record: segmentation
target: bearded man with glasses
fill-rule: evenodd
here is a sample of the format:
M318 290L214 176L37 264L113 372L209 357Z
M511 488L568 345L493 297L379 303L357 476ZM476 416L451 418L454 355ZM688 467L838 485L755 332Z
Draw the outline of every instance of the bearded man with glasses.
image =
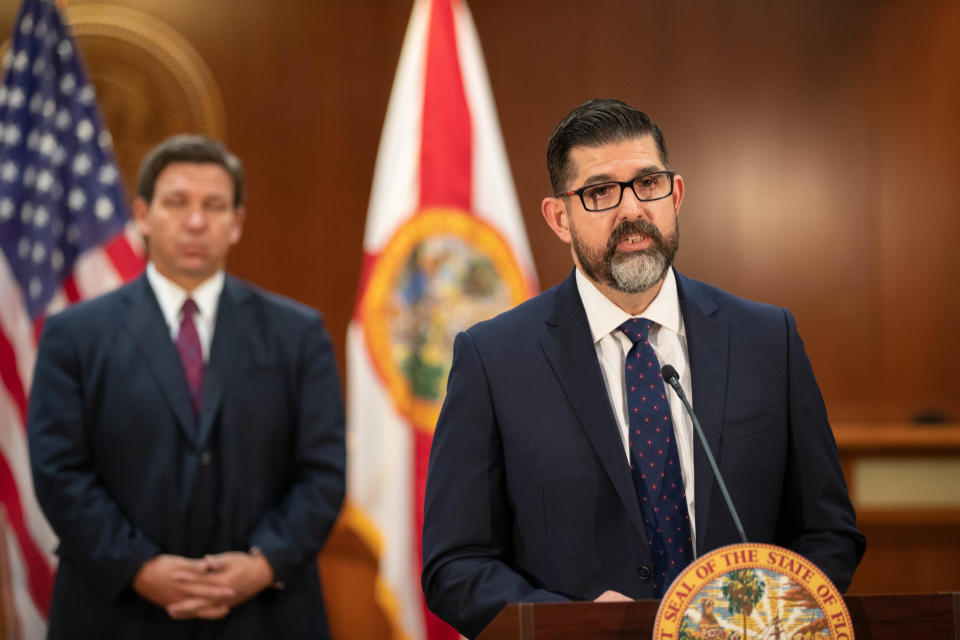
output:
M857 527L822 398L790 311L743 299L678 273L672 266L679 242L678 214L684 197L684 178L670 168L662 131L643 113L618 100L604 99L582 104L556 125L546 155L554 195L542 201L544 220L562 241L569 244L575 268L565 281L512 310L457 335L445 402L435 431L427 480L423 537L423 589L430 608L466 636L476 636L507 603L657 598L694 557L741 539L680 400L662 384L661 366L672 365L695 407L749 541L779 544L807 557L844 591L865 549L865 540Z

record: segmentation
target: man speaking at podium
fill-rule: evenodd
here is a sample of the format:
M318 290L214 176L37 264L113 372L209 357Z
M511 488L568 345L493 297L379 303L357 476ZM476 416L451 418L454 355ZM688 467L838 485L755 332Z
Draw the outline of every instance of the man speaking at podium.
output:
M445 403L435 431L426 486L422 584L429 608L464 634L474 637L507 603L658 598L693 557L740 539L691 422L676 394L662 383L661 366L673 365L696 410L750 542L768 542L792 549L818 565L842 591L848 586L866 543L856 524L822 398L790 311L742 299L682 275L671 266L678 247L678 213L684 197L684 179L670 168L662 132L645 114L622 102L606 99L584 103L559 122L548 144L547 160L554 196L543 199L542 214L555 234L570 246L575 269L565 281L512 310L457 335Z

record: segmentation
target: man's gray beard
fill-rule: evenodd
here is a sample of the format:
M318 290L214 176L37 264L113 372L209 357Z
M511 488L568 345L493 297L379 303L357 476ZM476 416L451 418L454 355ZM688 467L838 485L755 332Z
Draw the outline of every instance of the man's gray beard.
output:
M626 293L640 293L648 290L663 278L672 263L679 244L679 224L675 212L673 236L665 240L658 228L649 221L641 219L629 221L625 220L612 232L605 250L600 252L588 248L579 242L575 228L571 225L572 245L584 274L596 282L602 282L618 291ZM634 234L644 234L652 240L652 246L640 251L617 253L617 245L625 238Z
M656 284L665 274L670 265L662 252L654 246L646 250L622 255L615 255L611 261L609 271L610 277L608 283L616 290L627 293L639 293L648 290Z

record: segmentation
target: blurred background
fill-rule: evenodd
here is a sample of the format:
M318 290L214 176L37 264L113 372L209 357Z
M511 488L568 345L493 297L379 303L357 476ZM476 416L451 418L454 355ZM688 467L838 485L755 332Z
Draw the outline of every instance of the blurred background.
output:
M657 3L635 0L480 0L471 3L540 285L544 289L563 279L572 267L568 251L540 218L540 199L549 193L544 151L552 128L571 108L592 97L618 97L649 113L665 132L672 165L685 177L687 192L681 215L680 271L743 296L792 309L823 392L869 549L850 593L960 590L960 286L960 159L960 4L953 0L899 1L709 2ZM245 162L249 185L248 216L243 242L231 253L230 269L237 275L323 310L344 372L345 338L358 287L364 225L380 134L411 6L407 1L255 0L69 1L64 11L88 66L129 187L143 152L169 134L189 129L221 137ZM375 555L343 525L331 537L321 558L333 632L341 637L386 637L391 632L374 598ZM0 41L12 33L19 1L0 4Z

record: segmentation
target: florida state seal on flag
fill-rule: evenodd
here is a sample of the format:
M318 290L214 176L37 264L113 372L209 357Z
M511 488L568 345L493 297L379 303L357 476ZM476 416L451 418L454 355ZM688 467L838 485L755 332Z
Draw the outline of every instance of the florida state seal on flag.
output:
M533 265L477 37L466 4L459 0L416 0L407 31L382 134L364 237L364 259L356 306L347 337L348 421L348 498L345 514L348 525L367 543L380 562L376 596L399 638L454 638L457 634L425 609L420 583L423 494L432 433L444 398L454 338L459 331L517 305L537 291Z

